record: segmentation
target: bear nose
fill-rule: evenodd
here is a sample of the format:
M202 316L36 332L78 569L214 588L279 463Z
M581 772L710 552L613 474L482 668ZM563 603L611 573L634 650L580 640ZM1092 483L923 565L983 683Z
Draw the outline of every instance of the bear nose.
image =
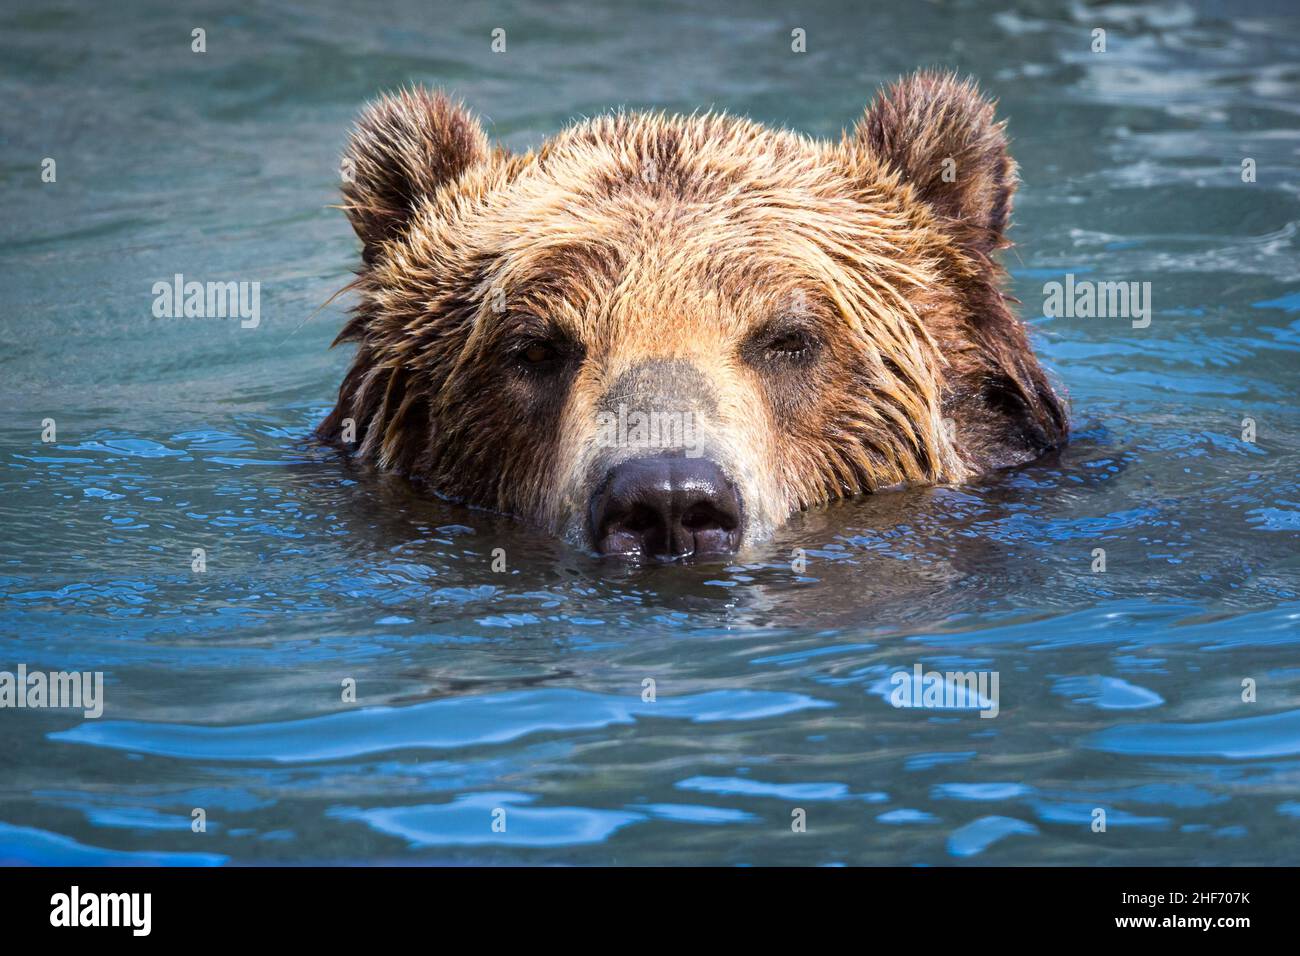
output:
M658 556L678 556L735 551L739 544L741 517L740 500L733 483L727 480L718 466L709 459L661 456L628 460L612 468L591 502L591 518L596 549L605 554L640 554Z

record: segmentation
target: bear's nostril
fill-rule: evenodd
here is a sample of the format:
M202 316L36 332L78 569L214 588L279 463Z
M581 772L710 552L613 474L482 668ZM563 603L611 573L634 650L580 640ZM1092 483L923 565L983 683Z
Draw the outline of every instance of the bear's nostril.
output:
M705 459L663 456L625 461L612 469L592 500L590 512L592 535L597 549L603 553L678 556L735 551L739 544L742 506L734 485L727 480L716 464Z
M622 529L631 533L642 534L655 530L662 521L654 510L643 505L635 505L619 523Z

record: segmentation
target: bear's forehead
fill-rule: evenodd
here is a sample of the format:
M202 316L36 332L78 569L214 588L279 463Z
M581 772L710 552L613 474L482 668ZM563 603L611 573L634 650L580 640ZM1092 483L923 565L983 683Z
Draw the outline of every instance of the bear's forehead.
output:
M625 334L637 326L661 324L668 316L688 325L693 316L712 323L725 316L744 325L771 311L822 300L824 291L857 279L815 233L825 224L810 222L803 210L792 204L788 214L767 200L751 209L737 200L726 203L631 196L601 200L593 206L580 202L536 206L528 228L514 231L495 222L485 248L489 287L503 289L507 300L538 314L585 316L584 326L596 317Z
M516 310L592 336L657 336L667 316L684 328L699 325L705 338L731 333L791 308L807 307L828 318L856 312L846 299L869 300L883 313L914 288L933 284L925 231L912 220L905 194L863 180L843 150L794 133L723 115L675 117L647 114L619 114L595 118L556 135L532 153L501 158L495 168L476 171L426 208L376 279L395 297L423 304L438 300L474 303L489 327L505 328Z
M710 273L726 268L762 275L764 270L799 266L824 271L832 259L875 250L883 261L904 259L897 244L901 236L915 243L916 233L896 198L885 204L873 199L880 193L855 181L840 152L799 134L724 115L671 117L654 114L619 114L593 119L561 133L521 160L486 193L483 201L461 224L458 240L485 258L497 257L516 280L562 276L611 278L639 262L662 268Z
M519 199L547 202L557 199L589 208L617 207L622 199L626 207L719 209L751 203L760 195L778 203L782 197L812 197L843 192L850 184L823 144L789 131L772 129L745 119L715 114L687 117L652 114L616 114L586 121L546 141L522 169L514 185Z

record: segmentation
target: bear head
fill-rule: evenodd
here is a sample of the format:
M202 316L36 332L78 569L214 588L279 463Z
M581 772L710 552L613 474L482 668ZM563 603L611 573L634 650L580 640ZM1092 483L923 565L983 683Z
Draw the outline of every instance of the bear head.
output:
M1036 458L1066 440L1067 416L999 287L1004 275L990 257L1005 241L1016 177L1002 125L972 83L921 72L884 91L840 141L826 142L730 116L620 113L580 122L523 155L492 145L472 114L443 95L415 89L379 100L359 120L345 159L344 208L362 244L358 307L338 338L358 345L335 406L318 433L381 469L399 471L435 493L526 518L595 551L678 556L731 551L765 536L794 511L833 499L908 485L957 482Z

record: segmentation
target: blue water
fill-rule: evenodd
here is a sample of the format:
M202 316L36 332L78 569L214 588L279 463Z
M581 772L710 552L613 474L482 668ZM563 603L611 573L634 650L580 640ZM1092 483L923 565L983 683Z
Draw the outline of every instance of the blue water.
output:
M727 15L680 3L655 13L629 4L550 7L259 5L234 16L218 6L51 4L0 13L0 315L6 346L0 353L0 669L103 671L106 703L98 720L70 710L0 710L0 861L92 864L297 862L1063 864L1294 863L1300 856L1300 429L1296 373L1300 331L1300 26L1283 5L1106 6L1020 1L989 15L973 3L900 4L895 10L760 5ZM1059 458L978 485L887 494L799 514L771 541L729 563L641 568L607 564L503 518L416 496L402 481L354 470L304 440L330 406L348 355L326 348L343 321L356 246L336 203L337 159L358 106L381 90L415 80L456 90L511 149L534 145L569 119L619 105L686 111L714 106L825 137L852 123L879 82L933 63L975 74L1000 101L1023 177L1007 267L1039 350L1071 398L1076 439ZM173 277L262 282L261 323L153 318L151 285ZM1152 282L1153 322L1044 317L1044 284L1065 277ZM1000 711L893 707L893 673L925 670L998 672ZM790 53L791 28L807 30L808 53ZM193 27L207 28L207 54L190 52ZM507 54L489 52L496 26L508 30ZM1094 27L1107 29L1107 53L1089 51ZM40 182L42 158L57 159L57 182ZM1242 158L1256 160L1257 181L1241 182ZM492 549L505 548L507 570L492 572Z

